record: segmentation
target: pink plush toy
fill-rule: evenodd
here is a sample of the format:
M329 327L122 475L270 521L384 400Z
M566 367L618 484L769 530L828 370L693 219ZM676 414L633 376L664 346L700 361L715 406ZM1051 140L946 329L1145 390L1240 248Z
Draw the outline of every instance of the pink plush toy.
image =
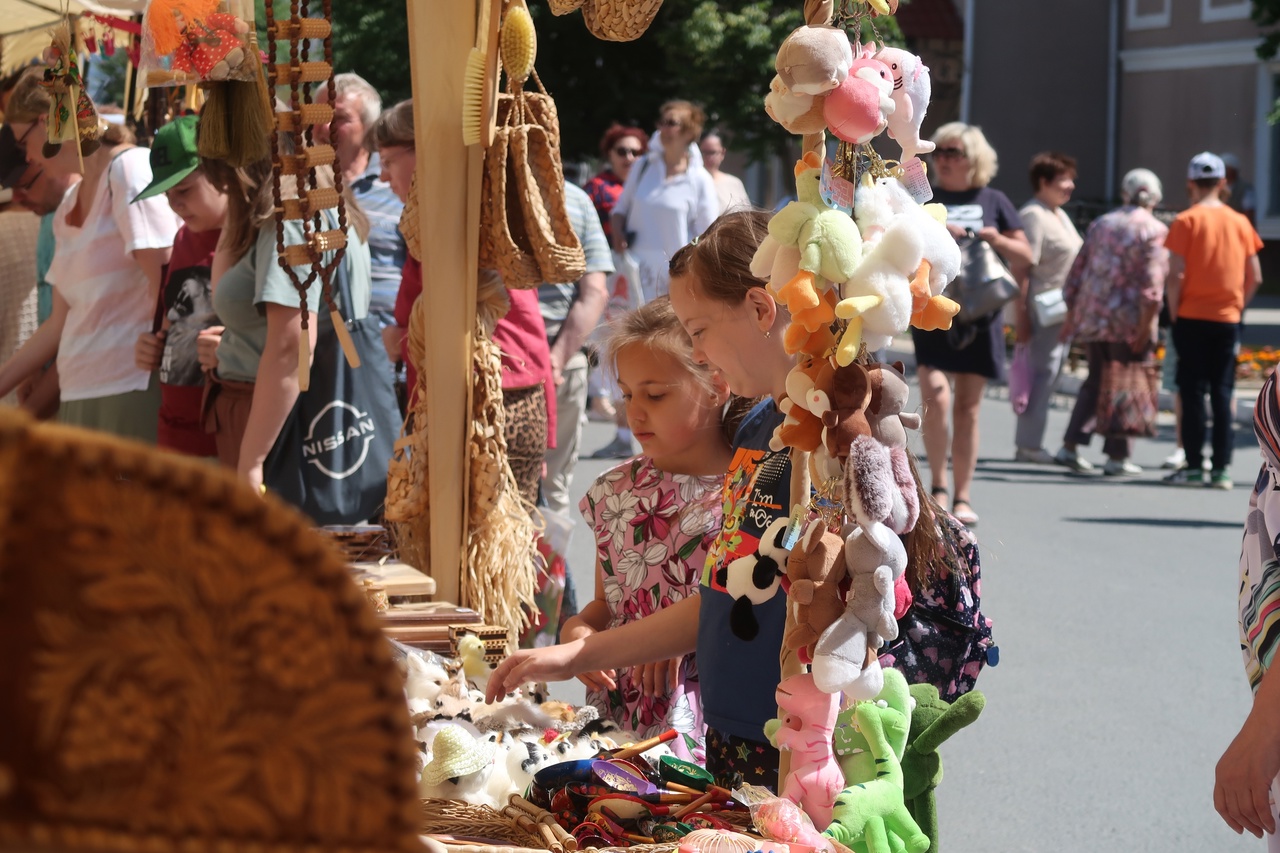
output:
M883 132L888 124L888 117L897 109L892 96L894 84L888 65L871 56L868 49L854 60L847 77L834 89L827 94L823 109L828 126L837 137L847 142L858 144L866 142Z
M811 674L805 673L786 678L777 686L776 697L778 705L785 715L779 722L773 740L779 750L791 750L790 772L783 783L780 794L801 806L817 826L829 826L835 798L844 788L844 777L833 751L832 739L840 698L837 694L825 693L818 689Z
M818 851L829 851L833 849L831 840L820 834L802 810L790 799L780 797L767 800L753 808L753 821L756 828L765 838L786 843L790 845L804 845Z
M889 67L893 83L892 99L896 108L888 118L888 134L901 146L903 162L919 154L933 151L935 147L933 142L922 140L918 134L931 97L931 83L928 69L919 57L899 48L884 47L874 57Z

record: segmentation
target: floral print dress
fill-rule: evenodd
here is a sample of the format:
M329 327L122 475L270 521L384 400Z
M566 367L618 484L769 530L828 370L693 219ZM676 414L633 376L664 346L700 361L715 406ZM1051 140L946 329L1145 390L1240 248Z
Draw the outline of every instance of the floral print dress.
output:
M697 593L707 550L721 529L721 476L695 476L664 473L647 456L638 456L607 472L594 482L579 507L595 534L601 583L610 615L609 628L635 621ZM702 764L705 760L705 725L702 715L695 655L689 654L681 663L678 685L669 697L646 698L628 670L618 671L616 690L587 692L587 701L596 706L602 714L643 738L674 728L680 735L670 744L676 756Z

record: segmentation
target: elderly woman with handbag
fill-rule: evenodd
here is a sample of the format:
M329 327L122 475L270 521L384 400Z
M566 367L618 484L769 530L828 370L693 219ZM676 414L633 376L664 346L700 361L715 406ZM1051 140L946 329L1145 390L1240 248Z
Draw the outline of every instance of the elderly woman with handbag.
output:
M970 501L970 490L976 466L978 445L978 414L987 380L1002 378L1005 358L1000 299L991 304L985 297L1000 290L986 285L1000 281L1009 289L999 298L1005 301L1017 295L1017 286L1008 287L1031 262L1031 252L1018 211L1004 193L987 186L997 171L997 155L979 128L954 121L939 128L934 135L934 201L947 206L949 228L965 253L965 277L976 280L960 282L962 313L950 330L922 331L912 328L924 409L923 437L931 475L931 494L961 522L972 526L979 521ZM990 267L1001 259L1014 268L1002 279L969 273L973 270ZM953 491L949 490L948 454L954 477ZM953 416L949 435L948 408Z
M1163 244L1169 229L1151 213L1163 196L1160 180L1147 169L1134 169L1125 175L1121 187L1122 206L1092 222L1065 282L1063 296L1070 310L1060 335L1085 346L1089 374L1079 391L1061 449L1054 460L1079 473L1091 473L1096 467L1078 453L1079 446L1089 444L1101 394L1104 375L1110 366L1146 362L1158 336L1158 318L1168 266L1168 253ZM1132 438L1106 436L1103 449L1108 458L1103 473L1112 476L1135 476L1142 470L1130 461Z
M1032 159L1029 172L1034 195L1019 211L1032 252L1023 298L1016 300L1016 342L1029 361L1030 385L1025 407L1019 411L1015 436L1015 461L1052 465L1055 459L1043 446L1049 406L1066 347L1059 334L1067 313L1062 287L1081 244L1081 238L1063 207L1070 199L1075 186L1076 160L1060 152L1042 152Z

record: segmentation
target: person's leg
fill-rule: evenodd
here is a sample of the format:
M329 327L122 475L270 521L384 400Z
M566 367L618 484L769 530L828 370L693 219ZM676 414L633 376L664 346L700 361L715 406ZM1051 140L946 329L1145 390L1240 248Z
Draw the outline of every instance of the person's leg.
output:
M508 461L517 483L521 497L532 507L536 504L542 467L547 448L547 408L544 385L521 389L503 389L503 406L505 418L505 435L508 447Z
M941 370L922 365L917 369L923 407L922 428L923 440L931 476L931 489L941 494L943 500L949 485L948 466L949 439L948 430L948 416L951 398L951 390L947 375ZM944 508L949 508L949 504L944 504Z
M1059 326L1035 329L1030 345L1030 349L1033 372L1031 391L1026 410L1018 416L1015 439L1016 447L1029 451L1042 450L1049 409L1057 382L1064 352L1067 347L1058 340Z
M1212 329L1212 346L1207 348L1205 368L1213 423L1212 432L1212 468L1216 471L1224 471L1231 465L1233 446L1233 397L1235 378L1237 336L1238 325L1222 323L1211 325L1221 327Z
M952 461L954 481L954 494L953 507L963 503L970 503L970 489L977 462L979 439L978 417L987 378L976 374L956 374L953 409Z
M1203 332L1197 320L1180 320L1173 326L1173 336L1179 353L1177 382L1182 406L1182 424L1180 432L1189 470L1197 472L1202 470L1204 441L1206 428L1204 402L1204 374L1205 344Z
M1092 437L1092 432L1089 427L1095 417L1102 374L1104 368L1107 344L1103 342L1089 342L1085 344L1086 361L1088 373L1078 391L1076 399L1063 440L1063 446L1069 453L1075 453L1080 446L1088 446Z
M547 451L545 474L542 481L542 493L548 510L572 517L572 509L569 504L569 493L574 468L578 459L583 417L586 409L588 363L585 355L578 353L568 361L562 371L563 381L556 390L557 416L556 447Z
M1104 439L1103 450L1112 462L1122 467L1132 454L1132 439L1123 437L1108 437ZM1142 360L1146 356L1135 356L1131 347L1128 343L1108 343L1099 345L1103 348L1103 357L1107 360L1127 364ZM1136 468L1123 473L1137 473Z

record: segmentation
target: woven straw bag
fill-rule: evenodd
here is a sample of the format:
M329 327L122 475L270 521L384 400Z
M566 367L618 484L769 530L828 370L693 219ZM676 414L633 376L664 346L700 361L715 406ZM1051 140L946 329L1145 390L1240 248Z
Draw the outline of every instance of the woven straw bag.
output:
M647 30L661 7L663 0L589 0L582 7L584 22L588 30L599 39L612 41L634 41Z
M399 230L405 240L406 246L411 256L416 260L421 261L421 244L419 232L419 219L416 168L411 177L411 184L408 197L403 208L399 224Z
M583 5L584 0L549 0L549 5L553 14L559 16L571 13L579 8Z
M508 288L531 289L545 282L574 282L585 273L585 258L581 244L569 220L565 204L563 171L559 151L560 136L555 105L534 73L539 93L516 89L499 97L497 125L493 144L486 151L481 210L480 266L497 268Z

